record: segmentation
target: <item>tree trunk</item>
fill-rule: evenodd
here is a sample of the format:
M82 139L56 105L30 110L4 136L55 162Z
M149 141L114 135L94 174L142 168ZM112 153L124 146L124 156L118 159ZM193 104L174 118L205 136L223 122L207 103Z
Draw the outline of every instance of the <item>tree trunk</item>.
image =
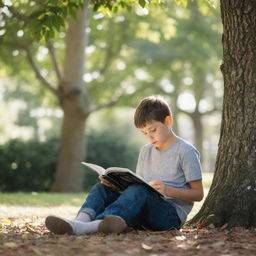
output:
M256 116L256 9L256 5L255 0L221 0L221 6L222 20L224 28L223 37L223 63L221 67L224 79L224 96L221 132L214 179L208 195L202 208L192 221L202 223L207 225L212 223L216 226L221 226L227 223L229 227L237 226L250 227L256 227Z
M203 129L202 118L202 114L196 108L195 112L191 113L190 116L193 122L194 130L194 140L195 146L200 153L200 158L202 163L204 161L203 156Z
M81 162L84 157L84 150L85 122L89 112L89 98L84 86L83 75L85 71L84 65L85 60L86 34L86 24L88 12L87 6L85 6L84 10L80 11L75 20L70 20L66 40L66 50L63 81L60 85L61 92L60 103L64 113L60 142L60 150L57 167L55 175L55 180L51 188L51 191L62 192L77 192L82 190L83 178L81 170Z

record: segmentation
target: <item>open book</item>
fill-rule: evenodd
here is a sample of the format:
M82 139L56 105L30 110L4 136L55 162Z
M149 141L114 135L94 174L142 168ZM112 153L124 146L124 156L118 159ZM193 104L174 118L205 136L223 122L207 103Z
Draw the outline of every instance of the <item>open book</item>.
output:
M125 190L129 185L134 184L143 184L149 188L151 190L155 192L162 197L164 197L165 196L151 186L141 177L140 177L133 172L126 168L116 167L112 167L105 169L102 167L98 165L93 164L84 162L82 162L82 164L97 172L100 175L109 182L114 185L121 191Z

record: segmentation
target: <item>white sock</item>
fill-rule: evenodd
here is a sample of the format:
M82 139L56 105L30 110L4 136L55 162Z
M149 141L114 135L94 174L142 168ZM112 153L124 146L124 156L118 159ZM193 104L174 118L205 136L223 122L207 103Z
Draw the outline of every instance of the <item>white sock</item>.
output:
M76 220L78 220L82 222L90 222L91 221L91 217L88 213L84 212L79 212L76 218Z
M99 225L102 220L96 220L89 222L84 222L77 220L70 220L72 221L68 221L72 226L73 230L73 234L75 235L79 235L89 233L96 233L98 230Z

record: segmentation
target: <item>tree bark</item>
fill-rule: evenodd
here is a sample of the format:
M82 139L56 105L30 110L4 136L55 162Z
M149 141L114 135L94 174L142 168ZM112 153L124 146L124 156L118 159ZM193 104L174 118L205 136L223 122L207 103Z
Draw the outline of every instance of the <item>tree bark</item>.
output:
M202 162L204 161L203 156L203 132L202 115L197 108L193 113L190 114L190 116L193 122L194 132L194 139L195 145L197 149L200 153L200 158Z
M61 81L60 88L61 93L60 102L64 114L61 132L60 145L60 149L55 176L55 180L51 187L51 191L62 192L78 192L82 190L83 178L81 170L81 162L84 158L85 138L85 122L88 116L90 106L88 94L84 85L83 76L85 69L85 49L87 41L86 34L86 26L88 11L87 5L85 8L79 12L76 19L69 20L69 26L66 38L66 48L64 70L63 80Z
M229 227L237 226L250 227L256 226L256 148L256 38L256 4L255 0L221 0L221 10L223 26L223 63L221 67L224 79L224 95L221 130L216 166L216 170L211 188L204 204L199 212L192 221L192 223L201 223L206 225L213 224L216 226L221 226L227 223Z

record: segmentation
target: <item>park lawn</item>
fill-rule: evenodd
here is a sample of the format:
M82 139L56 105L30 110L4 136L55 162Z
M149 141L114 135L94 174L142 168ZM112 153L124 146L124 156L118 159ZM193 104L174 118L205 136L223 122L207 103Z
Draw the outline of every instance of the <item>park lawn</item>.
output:
M103 256L155 255L159 255L163 256L170 255L182 256L187 255L207 255L211 256L220 255L256 255L256 229L252 230L248 230L238 227L229 230L224 227L218 228L207 228L200 225L184 227L183 229L157 232L132 230L128 233L114 234L103 234L99 233L91 234L85 234L81 236L62 236L54 235L46 229L44 222L46 216L52 214L64 217L69 219L75 217L80 205L83 203L86 193L73 194L71 193L64 194L52 193L37 193L4 193L0 194L0 255L17 256L17 255L36 256L48 255L55 256L86 255ZM204 174L205 194L207 194L211 183L212 174ZM192 213L194 214L199 210L203 202L197 202Z
M87 193L58 193L36 192L31 192L27 193L19 192L17 193L0 193L0 205L8 206L15 206L13 205L22 206L37 206L41 207L60 206L75 206L80 207L83 202ZM212 181L213 173L208 172L203 174L203 180L205 195L208 193L210 185Z
M0 205L8 206L15 206L13 205L22 206L38 206L40 207L59 206L63 205L68 206L79 206L83 203L87 193L86 192L80 193L59 193L37 192L18 192L16 193L0 193ZM213 173L209 172L205 172L203 175L203 183L204 187L205 195L206 196L209 190L213 177Z
M0 205L5 206L28 206L41 207L64 206L73 206L80 207L83 202L85 198L86 194L87 193L58 193L36 192L26 193L20 192L18 193L1 193L0 196Z
M65 212L64 216L74 215L82 204L83 203L87 193L49 193L43 192L45 193L30 192L32 193L0 193L0 205L1 209L0 211L1 215L5 216L14 217L10 212L14 212L14 208L18 215L25 213L25 208L28 216L31 208L31 215L33 211L37 215L41 216L48 213L60 213ZM203 173L203 178L205 198L209 190L213 175L212 173ZM190 219L198 212L202 205L203 201L199 202L196 202L192 211L187 218Z

